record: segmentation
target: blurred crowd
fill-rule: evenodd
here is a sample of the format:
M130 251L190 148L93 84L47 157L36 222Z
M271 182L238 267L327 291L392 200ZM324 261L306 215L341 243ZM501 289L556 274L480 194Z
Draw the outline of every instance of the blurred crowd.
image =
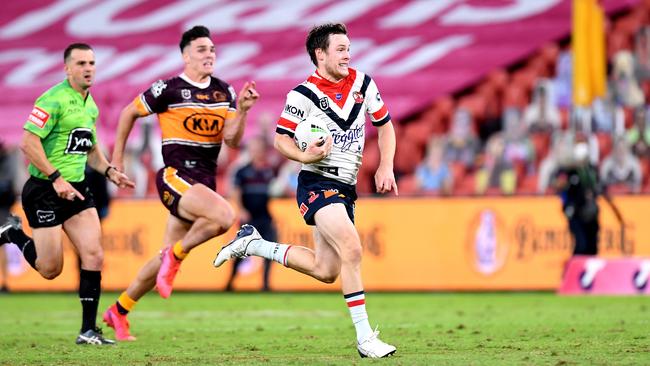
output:
M440 99L421 115L403 126L398 144L397 163L401 193L440 195L485 195L548 194L553 192L552 181L557 171L574 161L575 146L586 144L590 164L598 170L599 180L612 193L650 193L650 112L650 16L647 9L641 8L609 21L607 94L592 101L592 105L578 108L572 105L572 58L569 41L548 45L513 70L496 70L473 89L455 98L449 97Z

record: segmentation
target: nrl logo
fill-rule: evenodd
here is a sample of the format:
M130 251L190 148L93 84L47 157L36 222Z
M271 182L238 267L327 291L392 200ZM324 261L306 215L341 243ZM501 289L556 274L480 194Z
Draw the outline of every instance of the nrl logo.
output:
M322 97L324 98L320 98L319 103L319 107L323 110L327 110L329 108L329 104L327 98L328 97Z
M181 95L183 99L190 99L191 97L191 93L189 89L182 89L181 91Z

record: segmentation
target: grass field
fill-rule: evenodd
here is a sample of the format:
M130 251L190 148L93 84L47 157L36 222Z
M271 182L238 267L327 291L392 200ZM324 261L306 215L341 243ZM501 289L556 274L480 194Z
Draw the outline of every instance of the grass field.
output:
M354 332L342 297L337 294L252 294L174 293L169 301L152 294L145 297L130 316L133 334L140 338L136 342L119 344L113 347L76 346L74 342L80 323L80 308L76 294L12 294L0 297L0 365L7 365L245 365L363 365L373 361L360 359L354 346ZM371 323L380 325L383 339L398 346L397 354L389 359L375 361L388 365L605 365L620 364L635 365L650 364L650 299L646 297L560 297L550 293L412 294L370 294L367 298ZM100 310L104 310L115 298L115 294L103 294ZM104 327L105 333L112 337L113 331Z

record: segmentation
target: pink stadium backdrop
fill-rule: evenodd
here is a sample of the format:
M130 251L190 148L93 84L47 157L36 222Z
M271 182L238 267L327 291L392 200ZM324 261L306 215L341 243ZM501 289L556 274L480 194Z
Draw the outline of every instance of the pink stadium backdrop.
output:
M263 97L254 110L253 119L263 113L278 115L287 91L307 76L313 69L304 51L305 32L311 25L327 21L342 21L348 25L352 38L353 65L367 72L377 80L394 117L403 118L438 97L469 85L494 68L512 63L528 55L545 42L567 35L570 29L571 0L490 0L476 1L444 0L430 1L352 0L337 1L317 0L236 1L214 0L183 1L105 0L3 1L0 22L0 106L2 113L0 133L3 139L16 142L21 132L21 126L35 98L52 84L63 78L61 52L66 45L75 41L87 42L95 47L98 61L97 83L92 91L101 109L100 132L110 143L119 110L144 88L157 79L177 74L182 67L177 44L180 33L194 24L204 24L212 30L218 56L216 74L239 88L248 79L256 80ZM604 0L608 13L635 4L636 0Z

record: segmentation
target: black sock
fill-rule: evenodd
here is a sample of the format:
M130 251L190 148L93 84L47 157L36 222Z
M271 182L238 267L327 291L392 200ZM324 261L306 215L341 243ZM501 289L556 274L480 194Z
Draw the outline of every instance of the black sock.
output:
M37 255L34 243L32 239L25 234L22 230L12 228L7 231L7 236L10 240L10 241L18 246L27 262L32 266L32 268L36 269L35 264Z
M118 302L120 301L116 301L116 307L119 314L123 315L127 315L129 312L130 311L126 309Z
M81 333L83 333L90 329L96 329L96 319L101 289L101 271L92 271L80 269L80 275L79 296L82 307L82 322Z

